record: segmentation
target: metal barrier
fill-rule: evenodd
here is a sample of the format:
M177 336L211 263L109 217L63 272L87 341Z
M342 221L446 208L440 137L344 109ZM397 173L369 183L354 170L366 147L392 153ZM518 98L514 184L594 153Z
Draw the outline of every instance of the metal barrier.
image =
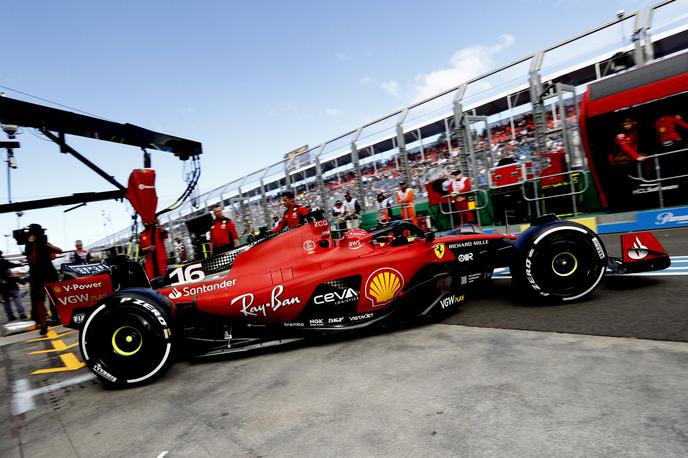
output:
M637 162L637 166L638 176L636 177L629 175L629 178L645 183L658 185L658 192L660 208L664 208L664 198L663 191L664 187L662 185L664 181L688 178L688 173L673 176L663 177L661 174L660 158L670 156L688 151L688 148L681 149L655 154L644 161ZM654 161L654 169L657 177L648 179L643 176L643 163L651 159Z
M480 210L484 209L488 206L489 198L487 192L482 189L477 189L477 190L451 194L440 197L440 212L445 215L449 215L452 227L455 227L454 220L454 215L459 214L459 220L460 224L463 224L463 213L470 212L475 212L477 225L481 227L480 218ZM456 209L457 198L463 196L475 196L476 205L474 208L460 209ZM483 204L479 205L480 198L478 196L483 196ZM445 211L444 201L445 203L446 201L449 211Z
M571 196L574 215L578 214L576 199L576 196L583 194L589 189L589 180L586 173L583 171L568 171L529 179L524 181L521 186L522 194L524 199L529 202L537 202L544 201L548 199ZM536 182L546 179L554 178L559 176L570 176L569 183L571 191L567 193L558 194L550 196L544 196L540 197L538 194L538 189ZM578 190L575 189L574 180L574 176L583 176L584 185L582 189ZM534 185L535 197L529 197L527 194L526 187L527 183L533 183ZM539 206L536 206L537 214L539 217L540 213Z

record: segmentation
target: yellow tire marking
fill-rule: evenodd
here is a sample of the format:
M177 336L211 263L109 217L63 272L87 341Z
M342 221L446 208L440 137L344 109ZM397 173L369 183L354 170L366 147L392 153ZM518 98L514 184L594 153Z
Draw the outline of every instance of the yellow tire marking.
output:
M85 367L86 363L79 360L72 352L64 354L59 355L64 365L65 366L54 368L42 369L32 372L32 375L51 373L70 371L78 370Z
M51 342L53 349L41 350L30 352L29 355L41 354L53 352L64 351L74 347L78 345L78 342L68 345L65 344L60 338Z

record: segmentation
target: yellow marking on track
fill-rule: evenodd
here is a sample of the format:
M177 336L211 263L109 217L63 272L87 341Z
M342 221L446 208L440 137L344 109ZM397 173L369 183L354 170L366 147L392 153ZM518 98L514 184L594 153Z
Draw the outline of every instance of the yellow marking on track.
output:
M68 345L67 345L60 339L51 341L53 348L51 349L34 351L29 353L29 355L49 353L52 352L64 351L74 347L78 345L78 342Z
M74 371L83 368L86 364L78 359L72 352L64 354L59 355L62 362L65 366L54 368L42 369L32 372L32 375L61 372L70 371Z
M73 333L77 331L75 330L70 330L60 334L57 334L55 331L49 330L46 335L45 337L31 339L26 342L33 342L50 340L59 338Z

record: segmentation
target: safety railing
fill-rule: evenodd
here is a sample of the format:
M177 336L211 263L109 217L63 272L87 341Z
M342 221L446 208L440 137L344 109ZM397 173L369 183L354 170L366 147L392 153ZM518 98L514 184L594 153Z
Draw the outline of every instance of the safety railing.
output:
M577 207L576 196L584 194L589 189L589 180L587 174L582 171L569 171L531 178L524 181L521 186L522 195L524 199L529 202L542 202L550 199L566 197L571 197L573 212L574 216L579 213ZM541 185L542 180L554 180L558 177L569 177L568 184L570 188L570 192L539 196L538 189L538 181ZM527 183L533 183L534 197L528 196L527 191ZM576 182L579 177L582 177L583 183L582 189L576 189ZM539 206L536 206L538 216L540 213Z
M482 189L458 193L453 193L441 197L439 206L441 214L450 216L450 222L452 227L456 227L454 217L458 214L459 222L460 226L464 224L464 214L468 212L474 212L477 226L481 226L480 217L480 210L487 208L489 201L488 195L486 191ZM474 197L475 206L470 209L469 198ZM459 208L464 205L459 202L466 202L466 208ZM463 198L465 200L459 200ZM482 197L482 203L480 202Z
M663 185L665 182L688 178L688 173L681 173L677 175L663 176L660 160L664 158L668 160L675 159L677 164L680 158L676 155L680 153L684 154L688 152L688 148L681 149L654 154L643 161L639 161L636 163L638 176L629 176L630 178L656 187L659 199L659 204L660 208L664 208L664 191L669 189ZM644 164L649 160L653 161L655 176L654 178L645 178L644 173L647 169ZM688 163L684 158L683 163ZM688 172L688 165L685 170ZM671 167L667 167L669 170Z

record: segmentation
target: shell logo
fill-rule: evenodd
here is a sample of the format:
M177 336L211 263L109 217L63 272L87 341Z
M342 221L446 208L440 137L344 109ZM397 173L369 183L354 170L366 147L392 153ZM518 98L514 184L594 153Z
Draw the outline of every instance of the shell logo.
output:
M367 279L365 287L365 295L371 302L373 307L377 307L385 305L391 302L401 291L404 285L404 279L400 272L394 269L385 267L374 271Z

